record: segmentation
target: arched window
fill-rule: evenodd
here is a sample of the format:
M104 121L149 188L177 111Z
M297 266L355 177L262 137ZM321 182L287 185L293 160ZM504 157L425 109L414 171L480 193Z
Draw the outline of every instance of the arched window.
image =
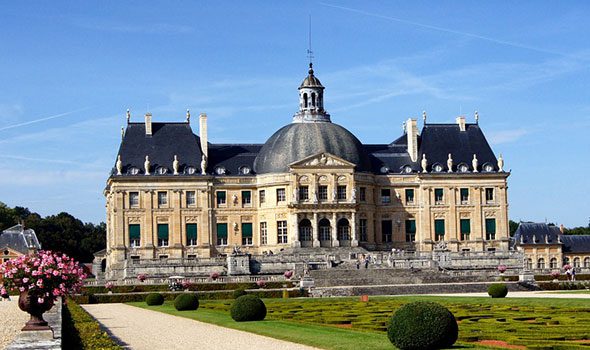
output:
M537 268L540 269L544 269L545 267L545 262L544 258L539 258L537 262Z
M559 267L558 266L557 258L551 258L550 261L550 268L554 269Z
M532 259L528 258L527 258L525 262L525 268L529 270L531 270L533 266Z
M318 225L319 233L319 240L322 241L330 241L331 239L331 231L330 222L328 219L324 218L319 221Z
M310 220L306 219L303 219L299 224L299 240L302 241L311 241L312 239L312 226Z
M317 94L313 93L311 95L311 106L314 107L316 106L316 95Z
M576 267L580 267L580 262L581 262L579 257L575 257L573 260L573 266Z
M569 265L570 263L570 258L568 257L564 257L563 261L563 265Z
M350 230L349 221L345 218L343 218L338 221L337 226L337 236L338 240L346 240L344 241L350 240Z
M590 257L586 257L585 259L584 257L584 267L586 268L590 268Z
M304 108L307 108L308 106L308 97L307 93L305 93L303 94L304 104Z

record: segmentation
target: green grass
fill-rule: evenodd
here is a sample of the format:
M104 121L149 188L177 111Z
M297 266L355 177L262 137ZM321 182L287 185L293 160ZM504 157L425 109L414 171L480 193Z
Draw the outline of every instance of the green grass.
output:
M589 344L585 343L590 337L590 301L581 299L555 299L521 298L497 299L478 297L449 297L406 296L402 297L372 297L368 303L359 302L357 298L293 299L265 299L268 312L266 321L249 323L236 323L229 316L230 301L202 301L200 309L195 312L177 312L169 303L159 307L148 307L143 303L131 303L134 305L232 328L327 349L392 349L385 332L390 318L394 311L402 305L411 301L424 300L439 302L451 310L459 322L459 345L465 347L476 347L481 340L499 340L533 349L590 349Z
M551 291L545 292L543 293L552 294L590 294L590 290L564 290L562 291Z

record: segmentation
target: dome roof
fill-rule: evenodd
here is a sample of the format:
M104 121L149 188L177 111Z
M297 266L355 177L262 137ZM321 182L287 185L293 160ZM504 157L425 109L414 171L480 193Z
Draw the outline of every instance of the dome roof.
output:
M310 63L310 67L308 72L308 76L304 79L299 88L299 89L307 87L324 88L320 81L319 80L314 74L314 72L312 67L312 63Z
M310 156L324 152L344 159L356 165L355 171L370 171L370 160L359 140L351 133L340 125L328 122L318 122L314 123L294 123L284 126L269 138L260 151L254 162L254 169L258 174L271 173L284 173L289 171L289 164L296 162Z

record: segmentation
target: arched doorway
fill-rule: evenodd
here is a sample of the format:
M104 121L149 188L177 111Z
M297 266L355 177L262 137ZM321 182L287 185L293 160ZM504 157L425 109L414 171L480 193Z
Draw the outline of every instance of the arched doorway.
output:
M299 226L299 240L301 244L302 247L311 247L312 245L312 226L310 220L306 219L304 219L300 221Z
M340 243L340 246L350 246L350 228L349 221L345 218L341 218L337 223L337 238Z
M330 247L331 245L331 227L330 222L328 219L324 218L319 221L318 226L319 234L320 246L323 247Z
M106 259L102 259L101 262L101 271L103 274L106 270Z

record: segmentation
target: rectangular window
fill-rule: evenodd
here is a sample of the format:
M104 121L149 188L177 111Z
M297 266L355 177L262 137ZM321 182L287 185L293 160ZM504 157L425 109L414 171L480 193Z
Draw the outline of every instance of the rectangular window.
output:
M489 219L485 219L486 239L487 240L495 240L496 228L496 220L493 218Z
M216 233L217 237L217 245L227 245L228 243L228 230L227 223L217 223L217 229Z
M186 245L189 246L196 246L197 244L197 224L195 223L190 223L186 224Z
M435 240L437 241L444 240L445 230L445 220L443 219L436 219L434 220L435 232Z
M304 201L309 199L309 187L307 186L302 186L300 187L299 188L299 200Z
M287 221L277 221L277 242L280 244L284 244L288 243L287 228Z
M461 188L460 191L460 196L461 204L468 204L469 200L469 189L467 188Z
M365 242L367 242L368 239L367 234L367 219L359 219L359 225L360 241Z
M260 222L260 243L261 245L265 245L268 244L267 225L267 223L265 222Z
M276 190L277 202L285 202L286 200L286 195L285 190L284 188L280 188Z
M494 201L494 189L492 188L485 188L486 203L493 203Z
M139 193L137 192L130 192L129 195L129 207L131 208L135 208L139 207Z
M259 193L259 200L261 204L264 203L265 203L265 190L260 190Z
M414 189L406 189L405 192L405 196L406 204L413 204L414 202Z
M195 254L188 254L187 257L188 260L195 260L197 259L197 255Z
M243 191L241 192L242 198L242 205L250 205L251 203L251 191Z
M252 240L253 234L252 227L252 223L242 223L241 227L242 231L242 245L251 245L253 244Z
M220 206L225 205L226 203L226 192L224 191L217 191L216 193L217 201L217 205Z
M460 219L460 239L463 240L469 240L470 238L470 219Z
M381 189L381 203L384 204L389 204L391 201L391 190L389 189Z
M140 247L140 238L141 234L140 225L138 224L129 224L129 235L130 247L135 248Z
M318 188L318 197L320 201L324 201L328 199L328 187L326 186L320 185Z
M338 187L337 185L337 199L340 200L346 200L347 198L347 186L343 185L339 185Z
M387 243L392 241L392 237L393 229L392 220L383 220L382 223L382 241L383 243Z
M366 202L366 187L360 187L359 190L359 200L362 202Z
M169 228L168 224L157 224L157 228L158 246L163 247L167 247L169 244Z
M443 204L444 197L443 196L443 190L444 189L438 188L434 190L435 194L435 204Z
M187 191L186 194L186 206L195 206L196 204L196 195L195 191Z
M140 262L140 256L130 256L130 257L132 264L139 264Z
M167 192L161 191L157 193L158 202L158 206L160 207L165 206L168 204L167 197Z
M407 242L413 242L415 241L416 229L416 223L415 219L409 219L405 221L406 241Z

